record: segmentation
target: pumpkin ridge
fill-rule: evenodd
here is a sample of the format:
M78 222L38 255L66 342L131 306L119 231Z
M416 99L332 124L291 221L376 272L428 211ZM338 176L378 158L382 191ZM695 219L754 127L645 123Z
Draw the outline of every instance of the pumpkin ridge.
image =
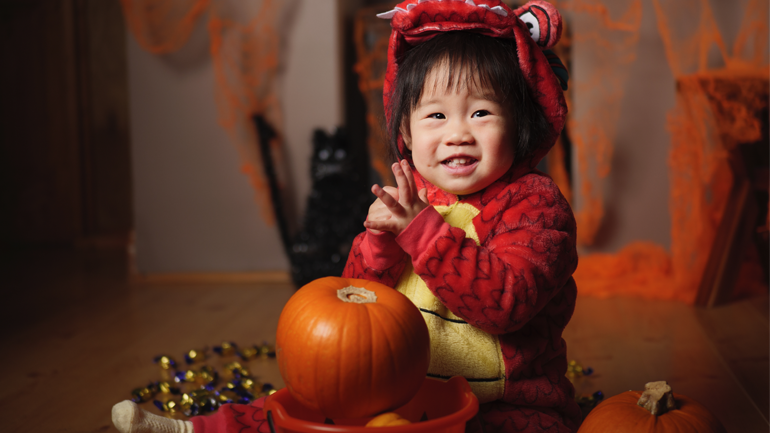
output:
M383 322L381 315L387 315L387 323L393 323L399 328L401 338L405 335L402 324L400 322L392 313L388 308L380 308L376 309L373 309L373 313L378 316L377 319L381 322ZM392 372L396 374L401 372L397 372L397 366L393 354L398 346L394 344L390 337L390 333L383 338L388 346L387 357L388 355L388 364Z
M382 337L376 332L372 314L377 304L377 297L375 293L373 302L362 304L364 307L361 314L366 317L365 325L368 326L368 332L360 332L360 335L367 335L369 336L368 340L370 343L367 348L367 353L368 359L362 364L371 365L378 359L379 353L375 352L380 346L379 338ZM362 389L374 389L378 384L377 377L370 373L371 374L366 374L359 380L364 380L369 383ZM374 409L370 406L366 412L370 412ZM361 371L367 367L365 365L361 365Z
M388 347L387 361L391 374L398 376L404 373L399 369L394 355L402 345L398 341L394 341L391 337L394 331L398 330L398 335L396 340L403 339L405 335L404 329L400 320L385 304L379 304L379 308L372 308L372 313L378 316L377 321L384 324L389 328L389 332L385 332L382 336L384 341ZM380 384L386 388L392 385L386 381ZM381 370L379 373L383 373Z

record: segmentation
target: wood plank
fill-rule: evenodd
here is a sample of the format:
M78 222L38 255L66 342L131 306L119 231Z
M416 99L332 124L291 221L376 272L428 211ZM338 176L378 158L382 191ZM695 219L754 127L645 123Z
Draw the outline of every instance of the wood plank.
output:
M626 298L599 299L579 297L575 313L564 334L568 347L568 357L596 370L594 374L576 381L577 393L588 394L600 390L608 397L630 390L641 390L646 382L666 379L675 392L689 396L704 405L724 424L729 432L767 431L769 424L754 402L732 375L730 368L715 350L696 317L695 308L676 302L654 301ZM766 359L764 365L766 370L768 365Z
M770 370L768 366L770 359L770 329L766 315L760 314L753 304L763 298L754 300L743 301L712 309L695 309L696 317L713 346L743 390L750 398L767 422L770 418L770 395L768 395L768 385L770 381ZM764 296L765 304L768 299Z
M292 282L289 271L255 271L257 272L229 273L179 273L157 274L152 273L146 274L131 274L131 282L138 284L153 284L158 285L173 284L215 284L219 283L226 284L269 284L273 283L284 284L288 284Z

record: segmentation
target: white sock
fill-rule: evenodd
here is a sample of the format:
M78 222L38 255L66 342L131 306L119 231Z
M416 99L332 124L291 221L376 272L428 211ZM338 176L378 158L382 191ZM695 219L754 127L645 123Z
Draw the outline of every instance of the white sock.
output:
M194 433L192 422L172 419L159 416L151 413L139 408L137 404L129 400L125 400L113 406L112 411L112 418L114 426L122 433Z

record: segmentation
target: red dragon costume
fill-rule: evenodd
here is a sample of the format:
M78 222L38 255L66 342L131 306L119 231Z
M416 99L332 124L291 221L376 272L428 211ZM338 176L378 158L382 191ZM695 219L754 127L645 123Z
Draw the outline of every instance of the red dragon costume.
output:
M580 424L580 411L574 400L574 388L565 376L567 366L566 345L561 335L574 310L576 288L572 275L577 265L575 220L569 205L551 179L534 168L551 148L563 127L567 111L561 83L544 51L560 40L562 18L549 2L534 0L513 11L497 0L410 0L379 16L391 19L392 28L384 90L386 112L403 52L445 31L475 31L492 37L516 39L520 68L551 126L550 133L527 159L518 159L506 174L484 190L462 197L445 193L414 172L417 189L427 188L429 204L400 234L363 232L354 242L343 276L377 281L403 292L420 308L431 332L431 363L428 376L438 377L465 376L482 404L479 414L485 432L574 432Z
M409 0L378 16L391 20L392 29L384 91L386 110L403 52L441 32L463 30L516 40L519 64L531 89L551 126L550 134L527 159L518 159L504 176L480 192L461 197L448 194L430 184L415 171L417 187L427 189L430 206L421 212L397 238L387 231L376 235L366 230L355 239L343 276L377 281L403 292L421 309L431 332L432 360L428 375L436 377L465 376L481 402L478 418L468 424L467 431L502 432L575 432L580 424L580 410L574 399L574 388L565 376L567 367L566 346L561 334L573 314L577 290L572 275L577 266L576 225L571 208L551 179L534 168L555 142L564 125L567 110L560 80L552 68L559 68L543 52L559 41L562 26L561 17L549 2L534 0L513 11L498 0ZM262 412L263 398L249 405L224 405L213 416L191 418L196 433L256 431L271 432Z

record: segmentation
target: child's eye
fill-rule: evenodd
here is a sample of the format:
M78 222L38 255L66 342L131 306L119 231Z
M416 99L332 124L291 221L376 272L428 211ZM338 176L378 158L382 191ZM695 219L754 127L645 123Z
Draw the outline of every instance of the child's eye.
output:
M429 115L428 118L437 119L445 119L445 116L442 114L444 113L433 113Z
M475 112L474 112L472 116L473 117L482 117L486 116L490 114L487 110L479 110Z

